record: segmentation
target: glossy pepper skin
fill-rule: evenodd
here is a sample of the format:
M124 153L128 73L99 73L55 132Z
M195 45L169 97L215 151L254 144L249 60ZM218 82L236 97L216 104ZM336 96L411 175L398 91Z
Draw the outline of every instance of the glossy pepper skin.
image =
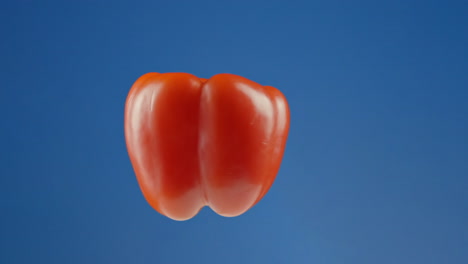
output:
M203 79L187 73L147 73L139 78L132 87L126 100L124 125L127 148L139 185L145 198L152 207L160 213L174 220L186 220L195 216L203 206L210 206L217 214L230 217L240 215L252 207L264 196L271 186L279 169L286 143L289 127L289 110L287 102L282 93L275 88L261 85L239 76L231 74L218 74L209 79Z

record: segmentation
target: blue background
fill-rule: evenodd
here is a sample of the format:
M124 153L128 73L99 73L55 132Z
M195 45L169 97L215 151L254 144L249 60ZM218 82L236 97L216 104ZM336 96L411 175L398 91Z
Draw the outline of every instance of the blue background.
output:
M2 1L0 8L0 110L1 114L0 131L0 263L315 263L398 264L468 263L468 3L464 1L331 1L212 1ZM188 72L204 78L223 72L238 74L265 85L277 86L288 97L292 115L290 136L281 170L271 190L259 204L242 216L234 218L222 218L206 208L192 220L181 222L172 221L152 210L141 195L126 150L123 132L123 112L125 99L131 85L141 74L152 72Z

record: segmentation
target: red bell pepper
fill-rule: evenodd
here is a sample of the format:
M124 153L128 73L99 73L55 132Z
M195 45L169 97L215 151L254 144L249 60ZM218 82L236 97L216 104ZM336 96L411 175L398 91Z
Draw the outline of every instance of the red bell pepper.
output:
M271 186L279 169L286 143L289 127L289 110L287 102L282 93L274 87L261 85L242 77L231 74L218 74L209 79L203 79L187 73L149 73L142 76L134 83L127 97L125 109L125 135L129 156L140 187L144 196L151 206L160 213L174 220L187 220L196 215L203 206L209 206L217 213L224 216L236 216L245 212L253 206L264 196Z

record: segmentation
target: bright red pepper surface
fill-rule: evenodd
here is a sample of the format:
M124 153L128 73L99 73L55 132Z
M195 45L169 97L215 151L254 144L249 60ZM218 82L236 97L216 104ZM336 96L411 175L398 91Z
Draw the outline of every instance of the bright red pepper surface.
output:
M274 87L261 85L239 76L231 74L218 74L209 79L203 79L187 73L149 73L142 76L134 83L127 97L125 109L125 135L128 152L139 184L144 196L151 206L160 213L174 220L187 220L196 215L203 206L209 206L217 213L224 216L237 216L245 212L257 203L268 191L277 175L285 148L289 127L289 110L287 102L282 93Z

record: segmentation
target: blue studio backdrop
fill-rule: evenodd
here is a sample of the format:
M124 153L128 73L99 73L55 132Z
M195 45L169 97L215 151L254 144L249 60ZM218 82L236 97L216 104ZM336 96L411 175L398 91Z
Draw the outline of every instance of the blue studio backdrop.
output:
M416 0L364 1L319 0L315 1L217 1L213 0L187 1L44 1L19 0L0 2L0 263L208 263L261 263L392 264L468 263L468 5L466 1L420 1ZM282 166L274 184L262 201L242 216L233 218L220 217L207 208L190 221L177 222L160 215L149 206L141 194L126 149L123 131L123 113L126 96L134 81L146 72L186 72L207 78L219 73L233 73L281 90L288 99L291 110L291 129Z

